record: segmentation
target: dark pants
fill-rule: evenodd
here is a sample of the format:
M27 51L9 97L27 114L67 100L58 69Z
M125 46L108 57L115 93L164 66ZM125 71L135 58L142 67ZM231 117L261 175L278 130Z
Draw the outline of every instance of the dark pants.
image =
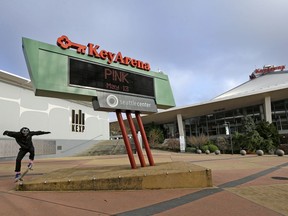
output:
M32 148L26 149L20 148L16 159L15 172L20 172L21 170L21 162L24 157L28 152L30 153L29 158L30 160L34 160L35 152L34 147L30 147Z

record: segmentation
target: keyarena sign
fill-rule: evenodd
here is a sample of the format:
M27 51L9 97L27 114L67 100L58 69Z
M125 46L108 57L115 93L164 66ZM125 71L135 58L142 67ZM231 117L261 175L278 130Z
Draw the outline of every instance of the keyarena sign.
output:
M249 75L250 79L253 79L265 74L268 73L276 71L283 71L285 69L285 65L276 66L272 65L264 65L263 68L256 69L251 73L253 74Z
M121 112L132 111L139 111L143 114L147 114L157 112L157 109L167 109L175 106L175 103L172 90L168 76L164 73L150 71L150 64L127 56L122 56L121 52L115 53L104 50L100 50L100 46L89 43L87 46L73 42L66 36L62 36L57 39L57 45L53 45L37 41L27 38L22 38L22 46L31 81L33 85L34 91L36 96L41 96L92 102L93 100L94 109L112 112L116 110L121 110Z
M167 74L150 71L150 65L139 60L128 57L123 57L121 52L115 53L104 50L99 50L100 46L89 43L87 46L73 42L64 35L57 39L57 46L44 43L26 38L22 38L22 46L27 66L36 96L42 96L87 101L92 102L94 110L100 111L115 112L120 126L131 166L133 169L137 168L122 116L122 112L126 113L127 118L135 144L138 156L142 167L146 166L141 148L131 114L133 111L138 123L145 149L150 165L153 167L154 163L140 114L156 113L159 109L165 109L175 106L175 102ZM77 115L74 109L72 112L72 132L84 132L85 128L85 115L80 109ZM70 48L76 49L76 52L67 49ZM86 55L86 49L88 49L88 54Z
M67 36L63 35L57 39L57 45L63 49L67 49L71 48L76 49L77 53L82 54L86 54L86 50L88 47L88 56L101 59L103 60L107 60L107 63L110 64L113 62L128 66L130 65L131 67L136 68L147 71L150 71L150 64L130 57L123 57L121 51L116 54L112 52L104 50L97 50L101 47L99 45L95 45L89 42L87 46L80 44L72 42Z
M265 67L264 65L263 69L255 69L255 71L253 71L257 74L272 72L277 70L282 71L285 69L285 65L280 65L282 66L275 66L277 67L273 66L267 66Z

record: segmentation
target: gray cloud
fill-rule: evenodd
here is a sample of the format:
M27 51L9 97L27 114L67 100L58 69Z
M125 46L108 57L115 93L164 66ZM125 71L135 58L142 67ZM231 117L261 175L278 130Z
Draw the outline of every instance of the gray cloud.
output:
M288 61L286 55L288 30L286 26L286 12L288 5L287 0L231 0L217 0L213 1L203 0L147 0L143 1L127 0L120 1L58 0L43 1L31 0L24 1L10 0L1 3L0 24L1 29L0 42L1 49L0 56L0 68L20 76L29 77L21 48L21 38L26 37L52 44L56 44L56 40L60 35L65 34L75 41L85 44L91 42L99 45L104 49L116 52L120 51L125 55L137 58L150 63L153 70L161 70L169 75L177 105L187 105L208 100L241 83L247 81L250 73L257 67L261 67L265 64L283 65Z

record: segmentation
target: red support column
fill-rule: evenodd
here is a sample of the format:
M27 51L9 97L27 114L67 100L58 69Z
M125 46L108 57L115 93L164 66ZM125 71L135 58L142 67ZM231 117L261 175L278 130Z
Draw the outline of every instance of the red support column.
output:
M121 111L120 110L116 110L116 113L117 117L121 130L125 145L127 153L129 158L130 164L132 169L136 169L137 168L133 154L131 147L130 140L129 142L128 136L121 113Z
M150 148L147 138L144 128L141 117L139 112L137 112L135 113L138 124L140 131L144 144L147 155L149 162L150 166L154 166L155 165L154 162L152 154Z
M131 116L131 111L126 111L126 115L129 123L133 138L137 152L141 165L141 167L145 167L146 165L144 157L142 151L137 135L137 134L134 123Z

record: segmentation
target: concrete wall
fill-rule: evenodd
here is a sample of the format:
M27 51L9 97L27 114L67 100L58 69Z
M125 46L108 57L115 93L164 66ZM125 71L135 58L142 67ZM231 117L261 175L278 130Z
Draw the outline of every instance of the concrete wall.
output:
M35 149L35 154L38 155L43 155L56 154L56 141L50 140L37 140L33 142ZM16 141L11 139L9 140L1 140L0 143L0 157L15 157L18 153L19 149L19 145L15 142Z

